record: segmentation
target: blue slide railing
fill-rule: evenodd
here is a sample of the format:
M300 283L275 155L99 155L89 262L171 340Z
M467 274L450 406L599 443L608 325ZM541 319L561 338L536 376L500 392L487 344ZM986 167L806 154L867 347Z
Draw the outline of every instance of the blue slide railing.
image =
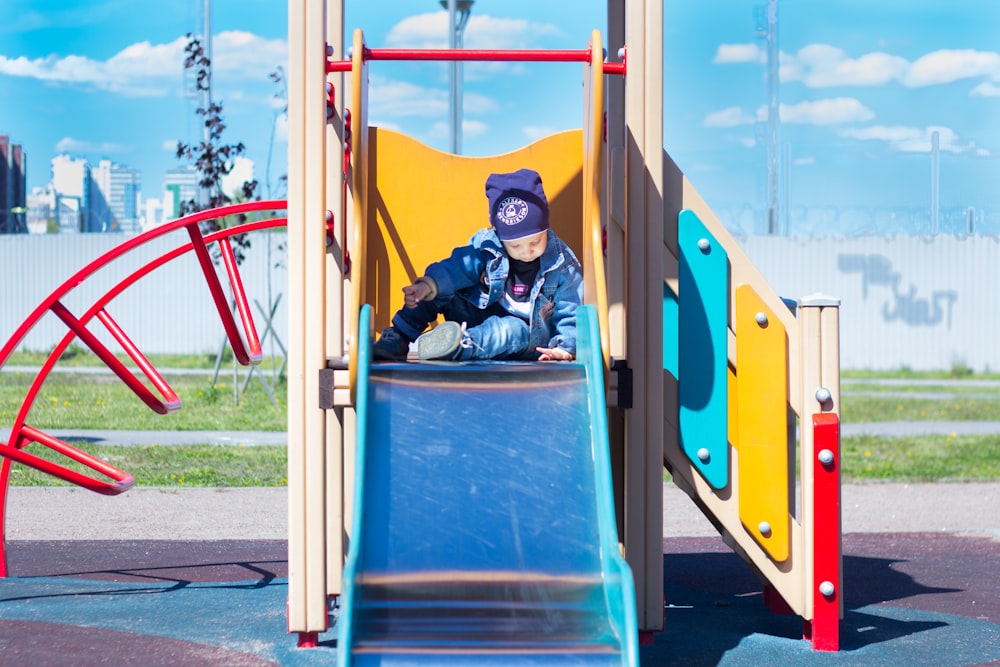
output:
M636 665L638 652L634 588L631 573L619 550L613 503L602 368L596 315L592 307L580 307L578 361L570 363L430 363L370 364L370 341L360 340L356 409L358 422L354 511L338 625L339 664L539 664ZM368 331L369 307L362 309L359 331Z

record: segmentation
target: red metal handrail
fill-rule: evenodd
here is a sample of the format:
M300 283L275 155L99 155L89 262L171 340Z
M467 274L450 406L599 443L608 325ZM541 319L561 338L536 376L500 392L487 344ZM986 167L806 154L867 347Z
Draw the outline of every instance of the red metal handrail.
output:
M365 47L363 54L363 60L426 61L478 61L501 62L590 62L592 54L591 49L565 50L518 49L510 50L466 49L401 49L369 48ZM327 60L327 73L352 71L352 60ZM604 63L604 73L625 75L625 63Z

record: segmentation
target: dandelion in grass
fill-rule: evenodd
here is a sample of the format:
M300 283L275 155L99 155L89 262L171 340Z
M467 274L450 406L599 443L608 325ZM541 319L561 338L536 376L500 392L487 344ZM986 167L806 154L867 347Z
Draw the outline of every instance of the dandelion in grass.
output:
M866 450L864 454L865 459L866 458L870 458L871 457L871 453L870 450Z

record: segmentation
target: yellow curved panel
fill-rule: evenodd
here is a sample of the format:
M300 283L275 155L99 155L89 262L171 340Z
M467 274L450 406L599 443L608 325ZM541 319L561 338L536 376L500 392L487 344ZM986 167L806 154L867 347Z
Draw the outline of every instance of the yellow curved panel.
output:
M788 472L787 413L788 374L787 361L787 334L780 320L767 306L751 285L743 283L736 287L735 320L737 376L739 515L744 526L776 562L788 559L790 526Z
M739 447L739 435L738 431L739 417L738 411L737 378L733 368L730 365L727 370L728 423L728 439L731 446L738 451Z
M372 127L368 136L368 226L365 238L364 300L372 305L374 326L377 331L389 325L393 313L402 306L402 288L423 274L427 265L449 255L454 247L465 244L476 231L490 225L485 182L490 173L511 172L521 168L531 168L540 173L551 211L551 227L573 250L584 264L582 229L582 138L580 130L571 130L548 136L513 152L489 157L460 156L439 151L405 135L387 129Z
M353 236L349 243L346 237L353 266L364 272L367 245L364 241L368 224L365 197L368 188L367 113L367 87L368 77L367 64L363 57L365 47L363 33L359 28L353 33L352 68L352 105L351 109L352 149L350 168L351 190L354 196L353 221ZM369 334L357 330L361 304L365 301L363 281L353 269L349 275L351 297L347 309L347 325L349 329L349 381L352 403L356 403L356 384L358 372L358 336Z
M590 41L591 61L584 67L583 128L583 255L578 256L584 266L585 302L594 304L598 315L605 380L610 381L610 330L605 270L600 198L602 189L604 112L603 91L604 80L603 65L603 50L600 30L593 30Z

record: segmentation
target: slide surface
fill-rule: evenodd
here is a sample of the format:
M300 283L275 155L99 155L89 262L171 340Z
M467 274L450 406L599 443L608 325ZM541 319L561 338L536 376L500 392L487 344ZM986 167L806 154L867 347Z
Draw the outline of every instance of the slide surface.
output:
M359 384L359 430L363 431L355 501L360 504L347 565L338 644L343 664L539 664L621 665L631 663L634 646L634 591L629 571L608 538L607 520L613 520L607 467L607 431L603 419L593 419L592 375L584 363L440 363L371 365L363 401Z

